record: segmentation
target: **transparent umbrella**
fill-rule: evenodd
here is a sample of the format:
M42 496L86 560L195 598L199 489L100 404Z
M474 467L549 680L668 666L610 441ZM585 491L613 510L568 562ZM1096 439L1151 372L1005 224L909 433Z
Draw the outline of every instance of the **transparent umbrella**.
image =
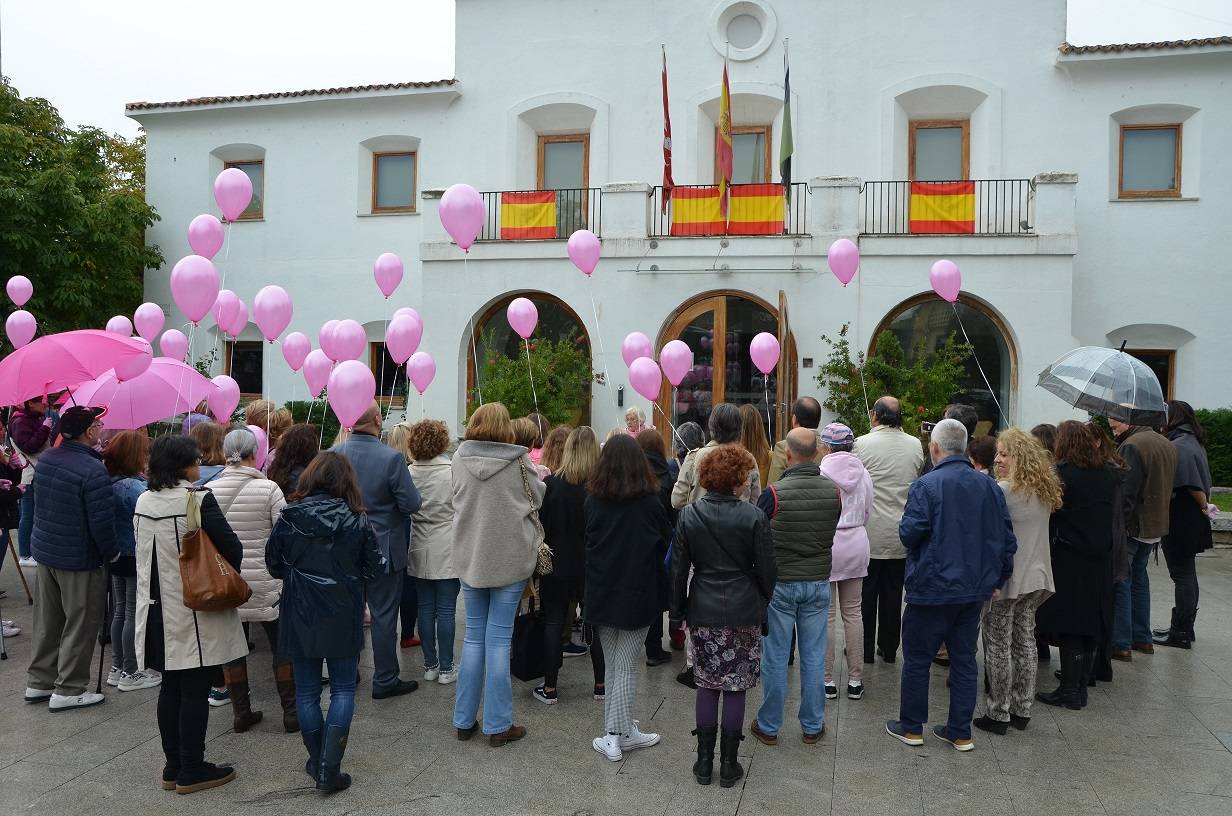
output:
M1087 346L1066 353L1041 373L1037 384L1076 408L1133 425L1156 426L1166 422L1166 407L1161 387L1155 374L1146 364L1129 354L1112 348Z

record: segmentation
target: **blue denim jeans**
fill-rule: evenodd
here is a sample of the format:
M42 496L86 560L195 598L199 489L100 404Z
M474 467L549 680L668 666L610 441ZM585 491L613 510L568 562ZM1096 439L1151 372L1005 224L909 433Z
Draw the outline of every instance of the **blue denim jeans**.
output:
M20 500L20 517L18 531L18 549L19 557L26 558L31 556L31 539L34 517L33 495L32 489L28 487Z
M952 738L969 739L977 694L977 665L975 652L982 601L958 604L930 605L907 604L902 620L903 665L901 673L899 721L912 733L922 733L923 726L928 720L928 697L931 663L942 643L946 644L950 660L949 683L950 700L947 729Z
M296 692L296 709L301 728L305 731L320 730L326 725L342 728L349 728L354 711L359 656L348 658L332 658L324 660L328 667L330 694L328 714L323 718L320 706L321 688L321 658L297 659L293 661Z
M515 616L525 583L524 579L503 587L475 588L461 583L465 606L466 623L456 695L453 723L456 728L470 728L475 724L481 699L483 703L483 734L501 734L513 725L513 707L510 668L510 647Z
M425 669L436 668L443 672L453 669L456 605L460 587L459 578L434 580L415 578L420 635Z
M1128 536L1126 542L1129 565L1129 576L1126 580L1117 582L1114 588L1114 610L1112 648L1116 650L1130 650L1133 644L1152 644L1152 634L1150 624L1150 589L1147 569L1149 556L1154 546Z
M801 678L800 724L806 734L820 733L824 722L824 660L830 599L830 585L828 581L811 582L780 582L776 586L767 611L769 632L763 639L762 669L763 701L757 715L758 726L766 734L775 736L782 727L787 683L787 662L790 651L793 632L798 633L799 662Z

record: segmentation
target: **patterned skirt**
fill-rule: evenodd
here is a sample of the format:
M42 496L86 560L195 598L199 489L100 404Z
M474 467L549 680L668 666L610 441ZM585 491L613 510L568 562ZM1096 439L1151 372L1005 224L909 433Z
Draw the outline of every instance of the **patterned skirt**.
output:
M743 691L757 686L760 678L761 646L761 635L759 626L739 627L692 627L689 631L693 647L694 665L694 677L697 687L727 691Z

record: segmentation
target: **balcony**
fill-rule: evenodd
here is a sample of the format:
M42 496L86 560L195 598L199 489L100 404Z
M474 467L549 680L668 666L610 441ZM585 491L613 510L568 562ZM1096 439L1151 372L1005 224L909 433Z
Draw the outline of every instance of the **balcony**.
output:
M806 208L810 190L805 183L791 184L790 201L784 194L784 188L778 183L731 185L727 216L721 214L718 187L714 185L675 185L665 207L663 186L654 186L650 193L650 211L647 237L764 236L807 236Z
M602 192L600 188L575 188L569 189L523 191L498 191L481 193L485 208L485 220L478 241L543 240L565 240L578 229L588 229L601 236Z
M1034 221L1035 181L1029 179L977 180L950 182L864 181L860 193L860 234L872 236L927 235L1027 236L1035 234Z

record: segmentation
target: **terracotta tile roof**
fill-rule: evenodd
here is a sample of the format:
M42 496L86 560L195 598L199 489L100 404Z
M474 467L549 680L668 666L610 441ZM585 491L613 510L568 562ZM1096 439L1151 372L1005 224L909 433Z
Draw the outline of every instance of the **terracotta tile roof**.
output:
M357 93L409 89L416 88L445 87L457 83L456 78L431 81L391 83L319 89L311 89L240 95L199 97L176 101L158 102L147 102L143 101L127 103L125 107L126 111L136 111L167 108L235 103L272 99L341 95Z
M1192 39L1156 42L1088 45L1073 45L1067 42L1060 45L1058 50L1063 54L1104 53L1169 49L1183 49L1225 45L1232 45L1232 36L1221 36Z

